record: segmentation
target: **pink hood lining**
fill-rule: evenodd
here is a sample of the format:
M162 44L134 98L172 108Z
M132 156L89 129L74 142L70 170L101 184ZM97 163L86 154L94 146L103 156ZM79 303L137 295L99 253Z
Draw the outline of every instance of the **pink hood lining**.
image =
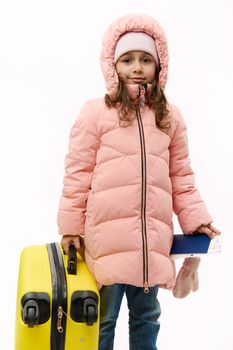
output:
M107 30L104 35L102 44L102 48L100 58L100 63L104 76L107 90L108 94L113 95L115 94L118 86L118 76L115 68L114 61L114 54L116 45L121 35L127 32L133 31L134 32L144 32L148 34L154 38L160 62L161 69L159 75L159 82L160 86L164 89L166 84L168 71L168 64L169 58L168 54L167 41L165 34L159 23L156 20L149 16L141 14L131 14L119 18L112 23Z

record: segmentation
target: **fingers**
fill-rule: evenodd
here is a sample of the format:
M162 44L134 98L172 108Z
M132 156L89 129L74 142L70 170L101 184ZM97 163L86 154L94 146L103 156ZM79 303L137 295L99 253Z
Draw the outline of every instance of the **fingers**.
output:
M63 236L61 240L61 245L66 255L67 253L68 255L68 249L72 241L72 238L69 236Z
M75 244L74 245L77 251L80 247L79 237L77 236L72 236L64 235L61 240L61 243L62 247L66 254L68 254L69 247L71 244Z
M73 243L75 246L76 250L79 250L80 248L80 241L79 236L75 236L74 238L73 236Z
M199 230L198 232L200 233L204 233L205 234L210 238L212 238L210 239L214 238L214 235L212 231L209 227L205 226L202 226Z
M218 235L222 234L221 233L221 231L217 229L217 228L210 224L208 226L215 236Z
M209 229L207 233L206 231L206 235L211 239L215 238L216 235L215 234L212 230Z
M203 233L205 234L211 239L215 238L216 236L221 234L221 232L216 228L212 225L210 224L206 225L203 225L199 227L199 228L195 231L199 233Z

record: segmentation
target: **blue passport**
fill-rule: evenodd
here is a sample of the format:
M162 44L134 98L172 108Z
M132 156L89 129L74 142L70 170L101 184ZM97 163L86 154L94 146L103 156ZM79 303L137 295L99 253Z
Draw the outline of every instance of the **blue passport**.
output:
M181 234L177 234L173 236L173 242L170 254L171 258L176 259L174 258L194 257L201 256L206 254L217 253L221 252L221 244L219 236L217 236L213 239L211 239L205 234L193 234L189 235Z

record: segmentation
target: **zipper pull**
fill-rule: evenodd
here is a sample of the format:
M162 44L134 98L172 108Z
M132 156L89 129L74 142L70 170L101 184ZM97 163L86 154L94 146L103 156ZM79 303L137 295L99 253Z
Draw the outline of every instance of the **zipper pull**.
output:
M59 333L63 333L62 320L63 315L63 311L62 306L58 306L57 317L57 330Z
M144 293L148 294L149 292L148 282L144 282Z

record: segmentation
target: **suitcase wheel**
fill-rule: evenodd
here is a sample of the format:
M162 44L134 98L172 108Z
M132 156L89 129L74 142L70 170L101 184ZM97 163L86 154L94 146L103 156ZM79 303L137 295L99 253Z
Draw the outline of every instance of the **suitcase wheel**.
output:
M73 321L78 322L85 323L89 326L93 325L97 320L98 318L98 298L97 294L92 291L77 291L72 294L71 303L71 309L70 314Z
M96 307L93 305L89 305L90 301L88 299L84 301L84 316L86 320L87 325L91 326L92 325L93 325L96 320ZM93 302L91 299L91 303Z
M23 317L24 323L28 325L29 328L31 328L39 323L39 308L38 303L34 300L28 300L25 304L23 310Z
M30 328L34 327L36 325L41 324L47 322L50 317L50 299L48 294L47 293L43 293L29 292L22 297L21 302L21 316L24 323Z

